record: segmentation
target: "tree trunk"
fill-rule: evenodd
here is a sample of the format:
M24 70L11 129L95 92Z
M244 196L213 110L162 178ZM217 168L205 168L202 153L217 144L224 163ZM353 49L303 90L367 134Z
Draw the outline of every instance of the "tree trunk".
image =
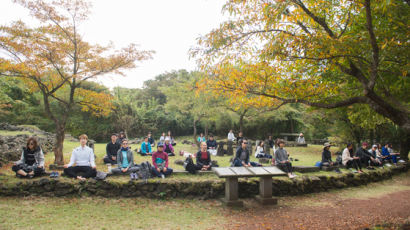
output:
M54 163L58 165L64 165L63 147L65 135L65 125L57 124L56 125L56 142L54 148L55 161Z
M239 131L243 133L243 122L244 114L241 114L240 116L239 123L239 127L240 125L239 130Z
M197 143L198 145L197 140L197 130L196 126L197 120L194 119L193 126L194 134L193 132L194 143Z
M403 160L408 161L409 159L408 154L409 156L410 146L410 133L405 132L405 133L401 139L400 142L400 158Z
M208 139L208 124L205 124L205 138Z

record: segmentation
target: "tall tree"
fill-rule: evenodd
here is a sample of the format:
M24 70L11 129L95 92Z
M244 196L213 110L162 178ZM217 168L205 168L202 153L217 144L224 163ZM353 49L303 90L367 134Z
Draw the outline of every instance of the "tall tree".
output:
M0 56L0 76L9 76L22 78L32 90L41 92L46 113L55 124L56 130L55 163L60 165L64 164L63 153L63 146L66 123L75 105L80 105L83 111L90 111L97 115L107 115L111 110L111 95L104 92L97 92L80 87L87 81L108 73L122 74L123 70L135 67L135 61L141 61L151 57L151 51L138 51L134 43L120 50L115 50L110 46L94 45L84 41L78 28L81 22L88 19L90 4L82 0L59 0L48 3L42 0L31 1L21 0L15 0L29 10L32 16L40 22L40 26L33 28L20 21L13 22L10 26L0 26L0 47L9 57ZM51 106L54 101L58 106Z
M204 87L211 87L217 92L261 106L279 107L285 104L298 102L321 108L335 108L349 106L355 104L365 104L403 129L406 136L401 144L402 157L407 159L410 146L410 112L409 107L410 97L409 66L410 52L408 23L410 6L407 1L397 0L362 0L358 1L340 0L281 0L271 1L243 0L231 0L226 3L223 10L231 15L232 20L222 23L219 28L199 39L199 47L192 49L192 56L199 56L198 62L202 68L207 71L209 77L205 80Z

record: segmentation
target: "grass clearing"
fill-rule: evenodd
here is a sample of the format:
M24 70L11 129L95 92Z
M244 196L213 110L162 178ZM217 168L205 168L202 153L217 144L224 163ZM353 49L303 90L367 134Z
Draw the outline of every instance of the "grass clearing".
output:
M96 198L47 198L28 197L24 198L0 198L0 220L2 223L1 229L102 229L203 229L220 229L224 220L219 217L219 211L223 209L218 201L174 200L152 200L137 198L124 198L118 199ZM25 207L24 209L14 207Z

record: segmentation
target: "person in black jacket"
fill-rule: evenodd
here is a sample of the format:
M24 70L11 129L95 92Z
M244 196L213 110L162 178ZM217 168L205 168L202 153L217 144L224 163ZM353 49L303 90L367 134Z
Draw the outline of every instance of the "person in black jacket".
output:
M112 134L111 137L111 142L108 143L106 147L106 155L103 159L104 163L113 165L117 164L117 153L120 148L121 148L121 143L120 145L117 141L117 136L116 134Z
M211 134L209 137L209 138L206 143L207 144L207 148L210 149L217 149L217 143L215 139L214 141L214 136Z
M201 142L200 146L200 150L197 152L196 157L196 167L195 165L196 170L200 170L204 171L211 170L212 165L211 156L211 155L207 149L207 145L205 142Z
M322 154L322 166L333 166L334 164L334 163L331 158L331 154L330 149L331 146L330 143L326 143L325 142L324 147Z
M247 139L242 139L242 141L240 144L241 147L238 148L233 162L232 161L232 166L237 167L249 167L253 166L253 167L257 166L261 166L261 164L254 162L250 162L250 156L249 151L247 147L248 141Z
M367 148L368 144L365 142L363 142L362 145L363 146L356 151L356 156L360 158L360 161L363 165L368 166L369 166L369 161L373 158L371 154L371 153L368 152Z

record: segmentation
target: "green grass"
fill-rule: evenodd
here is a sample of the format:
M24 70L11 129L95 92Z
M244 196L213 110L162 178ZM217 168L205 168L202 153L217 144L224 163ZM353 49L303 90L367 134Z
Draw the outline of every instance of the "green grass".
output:
M210 201L182 200L178 199L174 200L152 200L136 198L106 199L108 198L40 198L36 197L18 198L6 198L2 197L0 200L0 220L1 224L0 229L101 229L216 229L221 228L221 223L226 220L219 217L219 213L221 204L217 201Z

